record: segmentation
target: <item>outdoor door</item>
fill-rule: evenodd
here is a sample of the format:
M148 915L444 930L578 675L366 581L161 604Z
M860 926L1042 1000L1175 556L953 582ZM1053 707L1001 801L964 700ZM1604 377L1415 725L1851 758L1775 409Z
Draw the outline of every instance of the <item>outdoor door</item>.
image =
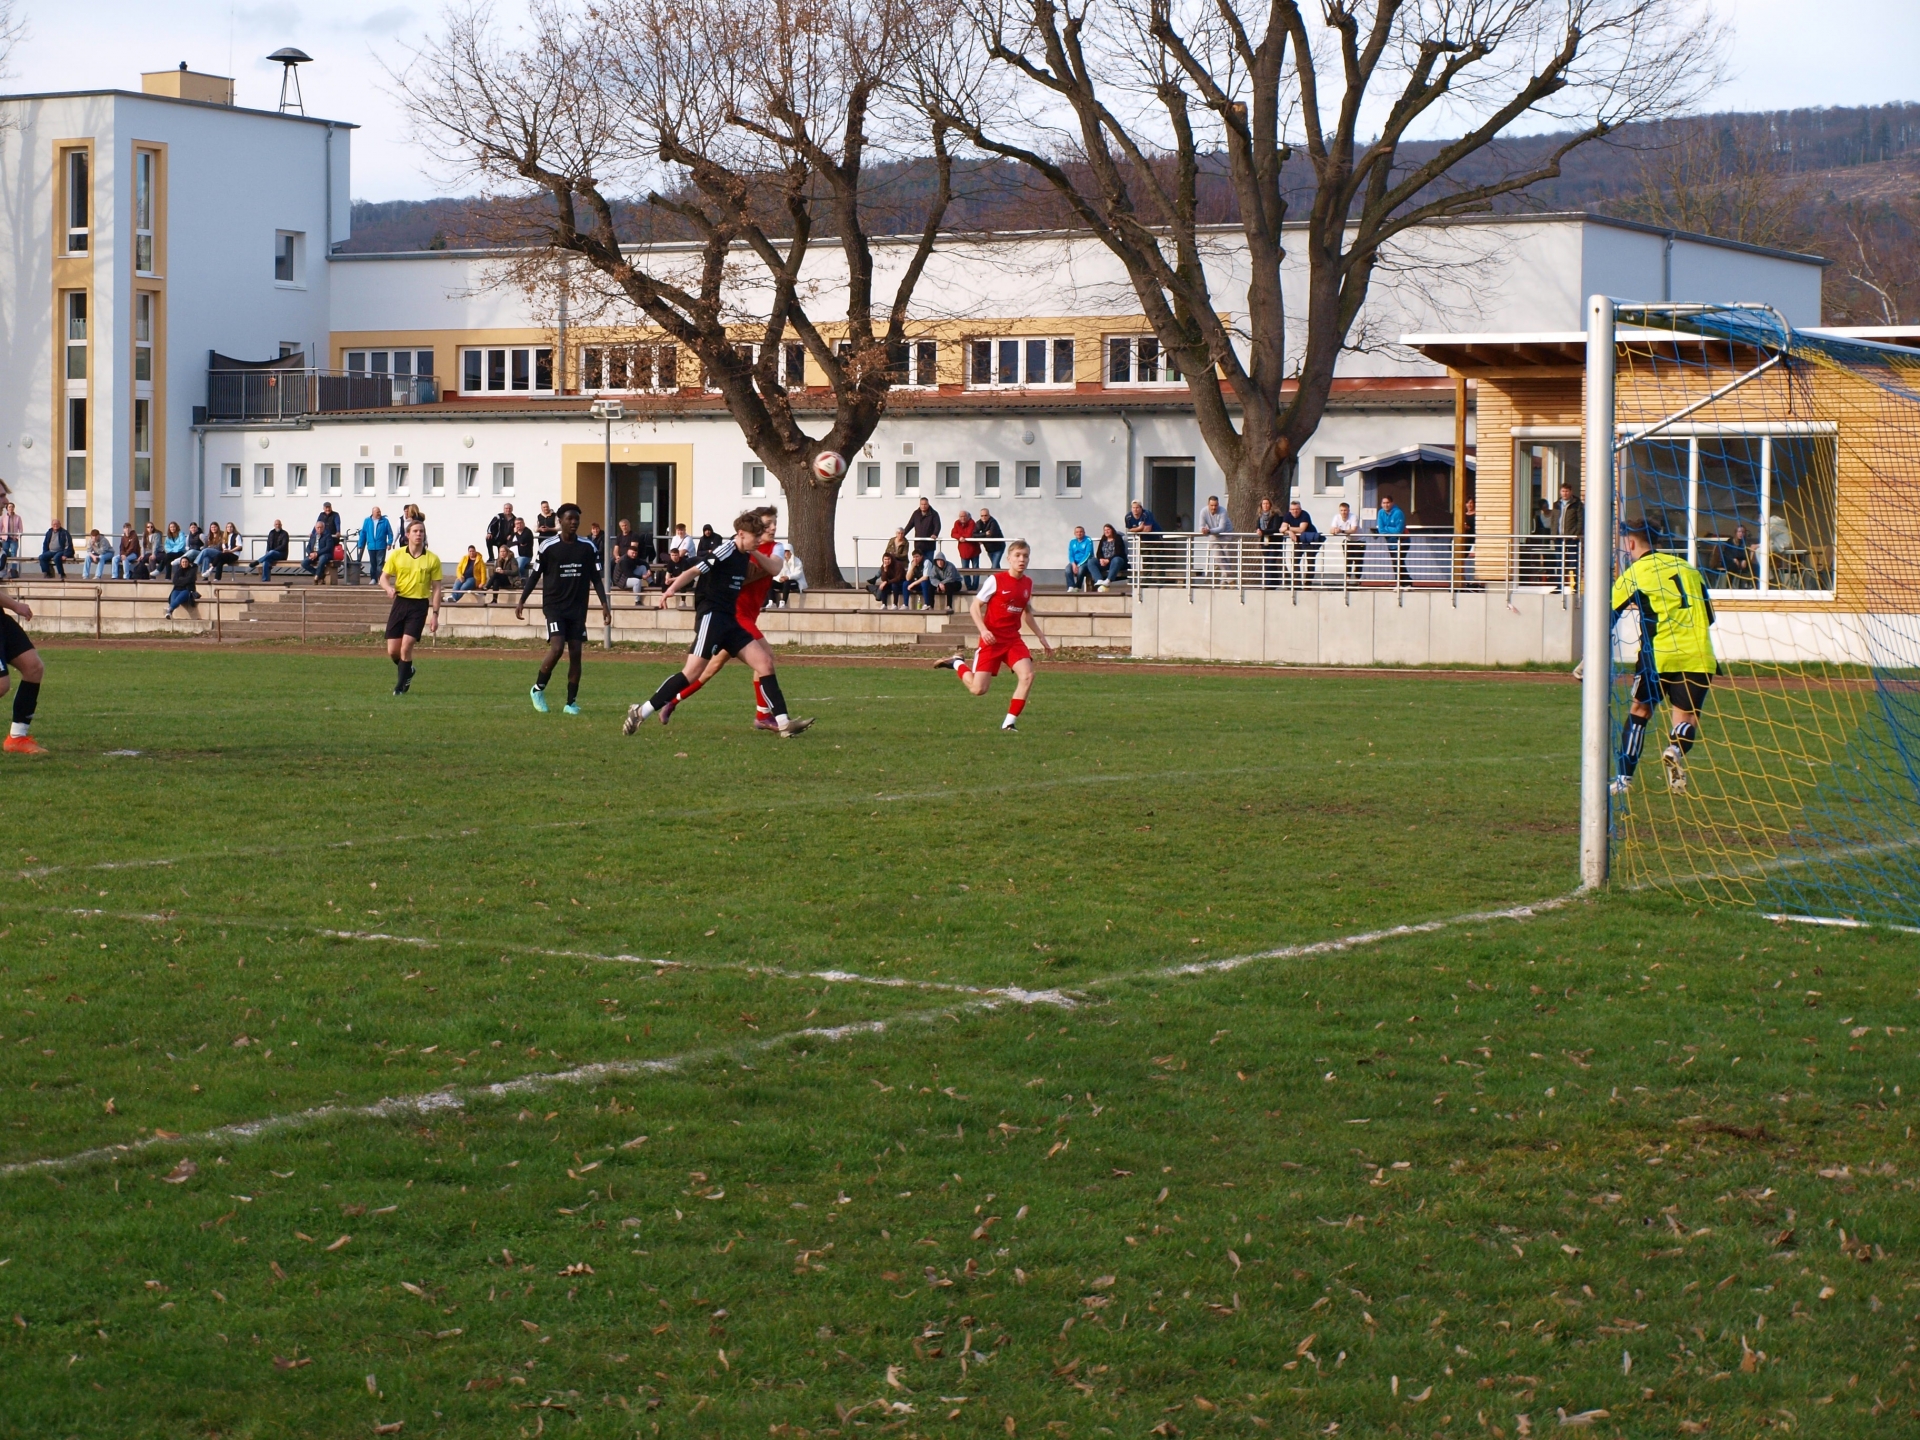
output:
M617 464L613 466L615 527L620 519L632 520L637 532L661 539L671 534L674 521L672 510L675 468L672 463Z
M1149 460L1145 502L1162 530L1170 532L1192 531L1196 516L1195 491L1195 466L1191 459Z

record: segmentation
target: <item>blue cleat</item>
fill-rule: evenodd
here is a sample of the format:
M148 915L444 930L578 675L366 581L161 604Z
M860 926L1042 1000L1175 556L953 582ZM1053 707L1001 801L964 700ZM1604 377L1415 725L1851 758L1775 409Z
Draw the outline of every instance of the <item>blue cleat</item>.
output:
M581 708L577 703L569 703L563 706L563 714L571 716L577 716L582 713Z
M530 696L534 709L543 714L549 712L549 707L543 690L537 686L530 689Z

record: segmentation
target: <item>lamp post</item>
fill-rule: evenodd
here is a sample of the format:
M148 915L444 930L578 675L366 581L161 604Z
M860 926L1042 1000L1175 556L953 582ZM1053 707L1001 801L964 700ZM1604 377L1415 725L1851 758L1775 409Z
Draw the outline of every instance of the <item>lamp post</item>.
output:
M614 485L612 473L611 438L611 424L624 418L624 407L620 400L595 399L591 404L590 414L605 423L605 456L603 476L604 486L602 523L605 535L610 536L613 532Z

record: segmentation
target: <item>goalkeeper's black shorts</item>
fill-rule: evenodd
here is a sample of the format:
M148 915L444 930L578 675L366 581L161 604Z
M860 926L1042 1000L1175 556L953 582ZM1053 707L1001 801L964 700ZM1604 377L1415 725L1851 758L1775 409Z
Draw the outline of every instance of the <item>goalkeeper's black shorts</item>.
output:
M1636 674L1633 684L1632 699L1656 708L1664 697L1674 708L1698 714L1702 711L1713 677L1709 672L1660 672L1654 684L1649 685L1647 673Z

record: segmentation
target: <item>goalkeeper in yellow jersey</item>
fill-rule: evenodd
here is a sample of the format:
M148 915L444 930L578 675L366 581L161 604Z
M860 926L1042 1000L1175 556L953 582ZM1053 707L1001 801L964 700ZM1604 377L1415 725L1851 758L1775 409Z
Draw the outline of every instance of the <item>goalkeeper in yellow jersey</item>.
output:
M1640 627L1639 651L1628 716L1621 735L1617 777L1610 786L1613 794L1627 793L1641 755L1647 724L1664 696L1673 711L1669 743L1662 754L1671 792L1686 791L1685 757L1697 739L1699 717L1717 665L1709 630L1715 619L1701 572L1677 557L1654 551L1651 528L1644 520L1622 524L1623 543L1631 562L1612 585L1611 602L1615 621L1629 605L1637 610Z

